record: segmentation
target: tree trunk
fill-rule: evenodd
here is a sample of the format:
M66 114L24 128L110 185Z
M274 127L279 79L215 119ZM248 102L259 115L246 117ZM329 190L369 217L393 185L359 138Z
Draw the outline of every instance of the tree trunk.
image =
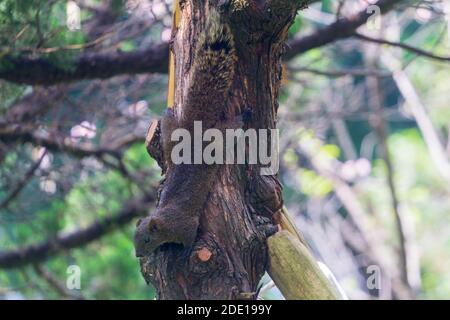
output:
M276 214L282 207L281 187L276 176L261 176L259 165L220 165L212 190L203 190L209 194L200 216L200 225L195 243L190 249L170 244L141 259L141 269L145 279L156 287L159 299L226 299L255 298L258 284L266 269L268 260L265 228L258 227L262 216L270 219L272 224L277 224ZM179 117L183 114L190 77L195 56L195 49L200 35L204 30L207 17L213 6L232 30L238 59L231 90L224 111L229 119L243 114L246 121L243 129L276 129L277 101L282 70L281 58L288 29L301 5L301 1L283 0L261 1L251 0L211 1L187 0L181 2L181 22L173 37L173 50L175 61L176 89L175 93L174 114ZM158 154L158 150L151 153Z

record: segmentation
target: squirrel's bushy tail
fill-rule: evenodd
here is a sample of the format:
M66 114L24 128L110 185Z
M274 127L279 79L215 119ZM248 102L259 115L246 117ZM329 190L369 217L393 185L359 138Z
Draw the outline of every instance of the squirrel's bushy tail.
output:
M233 35L228 25L222 21L219 13L214 8L210 8L204 31L200 35L195 52L195 59L192 72L192 76L186 104L187 112L186 116L191 120L203 120L205 113L207 117L221 114L225 105L227 95L231 87L235 73L237 57Z

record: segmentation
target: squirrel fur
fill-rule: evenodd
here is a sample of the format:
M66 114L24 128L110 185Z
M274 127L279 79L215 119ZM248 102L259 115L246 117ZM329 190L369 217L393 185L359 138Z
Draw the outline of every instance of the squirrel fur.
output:
M228 25L222 21L219 14L214 8L210 8L209 15L206 22L205 31L199 37L193 67L193 71L190 80L190 87L188 90L187 97L179 123L180 126L189 130L193 127L194 121L202 121L202 126L206 129L214 127L218 121L224 120L225 109L225 105L234 76L237 59L233 35Z
M219 13L211 6L204 31L200 35L195 52L195 57L185 104L181 109L183 113L177 118L170 108L161 121L161 131L164 162L167 167L166 176L157 208L154 214L142 219L138 222L135 237L136 256L140 257L149 255L162 244L169 243L181 244L186 247L191 247L197 235L201 211L207 199L209 191L213 188L219 167L218 165L195 164L173 164L170 159L174 144L171 140L171 133L178 128L184 128L193 133L194 121L202 121L202 125L205 130L213 127L223 129L230 126L235 127L234 122L226 121L226 103L234 76L237 59L232 33L228 25L223 22Z

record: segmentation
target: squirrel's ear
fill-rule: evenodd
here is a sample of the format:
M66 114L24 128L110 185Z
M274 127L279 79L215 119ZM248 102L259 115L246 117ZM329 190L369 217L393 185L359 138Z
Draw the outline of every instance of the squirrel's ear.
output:
M154 218L150 219L150 220L148 224L148 229L149 231L153 231L153 232L158 230L158 220L157 218Z
M139 219L138 220L136 224L136 227L139 227L142 222L143 219L141 218Z

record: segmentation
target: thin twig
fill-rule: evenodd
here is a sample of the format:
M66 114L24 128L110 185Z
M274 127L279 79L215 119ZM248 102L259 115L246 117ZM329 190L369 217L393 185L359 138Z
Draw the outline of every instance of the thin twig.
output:
M1 210L7 207L12 200L17 197L30 180L40 165L47 153L48 152L44 151L40 158L35 163L25 174L24 176L16 185L0 204L0 210Z
M51 272L47 270L39 264L34 264L33 268L37 274L45 280L49 285L51 287L61 296L64 298L66 298L74 300L84 300L85 298L79 293L73 292L69 290L63 285L59 282L59 281Z
M403 43L391 41L384 39L375 38L364 35L359 33L355 33L355 36L360 39L371 42L380 44L384 44L392 46L401 48L414 53L418 55L422 56L441 61L446 61L446 62L450 61L450 56L442 56L436 55L430 52L414 47Z

